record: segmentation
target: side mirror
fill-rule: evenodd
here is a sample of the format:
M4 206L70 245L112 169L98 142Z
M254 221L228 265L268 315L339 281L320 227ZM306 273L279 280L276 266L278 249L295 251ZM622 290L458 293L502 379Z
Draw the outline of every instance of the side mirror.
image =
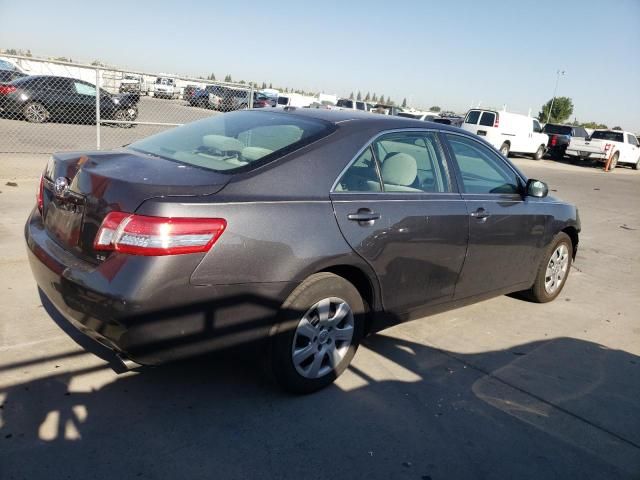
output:
M542 181L534 179L529 179L526 186L526 195L538 198L543 198L547 196L549 191L548 187L546 183Z

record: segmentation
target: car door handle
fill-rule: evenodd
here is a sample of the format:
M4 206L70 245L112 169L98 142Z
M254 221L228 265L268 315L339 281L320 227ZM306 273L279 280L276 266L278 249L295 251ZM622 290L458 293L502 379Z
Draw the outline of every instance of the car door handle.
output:
M347 215L347 218L352 221L362 222L366 222L370 224L379 219L381 215L366 208L358 209L357 213L352 213Z
M478 208L475 212L471 212L470 216L480 220L484 220L491 215L483 208Z

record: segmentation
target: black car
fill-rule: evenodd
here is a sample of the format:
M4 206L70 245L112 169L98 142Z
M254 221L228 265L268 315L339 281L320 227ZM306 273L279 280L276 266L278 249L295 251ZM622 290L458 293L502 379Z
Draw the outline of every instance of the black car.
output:
M0 112L6 116L21 117L32 123L41 123L51 120L55 120L72 123L88 123L95 122L96 112L96 87L91 83L67 77L49 76L29 76L12 81L5 85L0 86ZM100 88L100 115L102 119L109 119L127 121L132 121L136 119L138 113L137 104L139 100L139 94L128 93L116 95L112 95Z
M53 156L45 168L34 208L25 228L30 264L46 307L122 357L143 364L156 364L196 354L243 346L262 353L283 387L304 393L329 385L348 366L362 337L395 323L515 291L537 302L550 302L561 293L578 247L580 224L576 207L547 196L548 188L542 181L529 179L484 140L451 126L345 110L301 109L280 110L264 109L234 112L210 117L148 138L114 151L62 153Z
M25 77L28 75L17 70L0 70L0 84L9 83L16 79Z
M547 146L547 151L553 159L559 160L563 158L572 138L575 137L579 137L584 139L589 137L588 133L583 127L557 124L546 124L542 130L542 133L548 134L549 140Z

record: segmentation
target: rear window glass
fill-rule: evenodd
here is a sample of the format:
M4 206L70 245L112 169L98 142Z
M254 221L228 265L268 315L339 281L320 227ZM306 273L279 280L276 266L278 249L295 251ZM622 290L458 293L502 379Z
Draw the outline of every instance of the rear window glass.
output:
M616 142L624 142L623 136L623 132L607 131L595 131L590 138L595 139L599 139L611 141Z
M465 123L473 124L477 124L480 116L480 111L475 110L471 110L467 115L466 120L465 118Z
M418 119L418 120L422 118L422 114L415 114L407 112L399 112L397 116L401 117L414 119Z
M279 98L278 96L277 103L279 105L288 105L289 101L289 99L288 97L284 97L280 96Z
M353 108L353 101L344 99L339 99L336 105L339 107L346 108Z
M275 159L327 135L334 131L335 127L330 123L315 119L309 119L285 113L270 113L243 111L214 116L173 129L131 144L129 148L144 153L219 172L251 169Z
M548 124L543 128L543 132L546 133L564 135L571 135L572 130L571 126L558 125Z
M479 123L480 125L485 126L493 127L495 123L495 120L496 114L492 112L483 112Z

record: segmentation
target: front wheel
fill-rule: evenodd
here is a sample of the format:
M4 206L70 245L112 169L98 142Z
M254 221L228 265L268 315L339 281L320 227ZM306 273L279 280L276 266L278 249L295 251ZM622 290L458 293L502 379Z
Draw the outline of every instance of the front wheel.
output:
M561 292L566 282L572 263L572 252L573 250L571 238L564 232L559 232L549 246L539 266L534 284L529 291L525 292L527 297L536 302L541 303L549 302L555 299Z
M272 342L271 352L273 372L276 379L283 388L294 393L311 393L329 385L348 367L355 353L364 330L365 306L359 292L350 282L339 276L326 272L311 275L294 290L284 304L281 311L281 319Z
M540 145L534 154L533 157L534 160L541 160L545 152L545 147L544 145Z
M640 158L638 158L638 159L634 166L633 167L634 170L640 170Z

